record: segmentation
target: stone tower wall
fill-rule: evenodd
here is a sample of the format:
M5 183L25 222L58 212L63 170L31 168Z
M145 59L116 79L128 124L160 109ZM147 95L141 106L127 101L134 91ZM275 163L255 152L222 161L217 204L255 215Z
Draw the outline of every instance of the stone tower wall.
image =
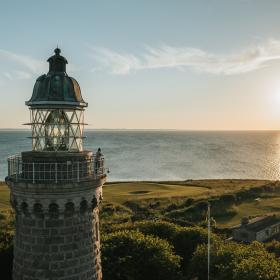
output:
M16 230L14 244L14 257L13 280L41 280L45 279L60 280L100 280L102 276L100 254L100 243L99 230L98 205L102 197L102 180L98 180L90 182L82 182L75 184L67 184L59 185L18 183L8 182L11 189L11 201L16 213L16 219L15 224Z

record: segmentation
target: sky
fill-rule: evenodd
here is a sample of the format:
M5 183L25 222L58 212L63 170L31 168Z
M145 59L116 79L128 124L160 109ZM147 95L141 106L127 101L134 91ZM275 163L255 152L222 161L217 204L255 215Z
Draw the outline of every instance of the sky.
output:
M167 129L190 130L280 130L280 0L133 0L87 0L75 1L69 0L43 1L39 0L7 1L0 0L0 128L25 128L22 124L29 121L29 111L24 102L31 97L36 78L48 71L47 59L52 56L57 44L68 61L67 73L79 82L83 97L89 104L85 114L88 128L109 129Z

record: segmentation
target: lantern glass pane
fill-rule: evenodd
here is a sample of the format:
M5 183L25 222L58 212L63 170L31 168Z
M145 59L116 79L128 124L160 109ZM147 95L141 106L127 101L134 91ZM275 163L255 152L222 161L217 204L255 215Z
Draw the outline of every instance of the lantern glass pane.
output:
M34 151L82 151L83 149L82 141L83 137L83 110L65 109L31 109L31 113L32 137L32 145Z

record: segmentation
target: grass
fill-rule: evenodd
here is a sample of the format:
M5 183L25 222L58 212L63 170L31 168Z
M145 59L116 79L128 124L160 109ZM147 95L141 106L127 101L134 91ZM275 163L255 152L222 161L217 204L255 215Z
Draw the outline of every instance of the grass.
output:
M126 201L135 200L168 198L185 197L199 197L208 193L208 189L204 187L191 186L187 185L179 185L159 183L143 182L126 182L122 183L106 184L103 189L104 202L123 203Z
M186 181L173 181L151 182L129 182L107 183L103 188L104 200L107 202L122 203L130 200L153 199L168 198L172 199L189 197L197 199L206 198L212 196L218 196L227 193L235 192L241 189L247 189L260 186L268 183L270 181L264 180L190 180Z
M10 192L6 184L2 182L0 182L0 210L7 210L7 208L10 208L10 201L9 203Z
M255 200L247 202L244 202L237 206L233 206L236 211L238 213L234 216L225 220L222 219L218 220L218 224L223 227L230 227L240 223L241 218L245 216L249 216L253 217L271 214L280 214L280 197L271 197L273 198L268 198L262 199L259 201L255 201Z
M137 203L143 207L148 207L152 203L160 200L160 205L156 213L164 211L165 207L173 203L180 203L188 198L192 198L196 200L219 196L226 193L233 193L241 190L264 185L270 182L263 180L187 180L189 181L139 182L118 182L105 184L103 188L104 205L111 203L118 205L123 205L127 202L132 202ZM253 200L249 201L245 201L233 207L236 212L234 216L217 219L218 225L222 227L229 227L239 223L242 216L255 216L275 213L280 215L280 194L267 195L267 197L263 197L258 201ZM9 196L9 190L5 183L0 183L0 211L10 209Z

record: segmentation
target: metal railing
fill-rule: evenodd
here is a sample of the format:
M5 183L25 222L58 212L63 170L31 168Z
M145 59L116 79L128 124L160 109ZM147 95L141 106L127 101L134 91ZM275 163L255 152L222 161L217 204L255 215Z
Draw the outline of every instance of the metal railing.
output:
M15 155L8 158L8 177L16 181L26 181L34 183L38 183L51 182L55 183L64 182L77 182L84 181L90 179L97 179L101 178L105 176L104 159L103 157L93 157L87 160L83 161L50 162L23 161L20 155Z

